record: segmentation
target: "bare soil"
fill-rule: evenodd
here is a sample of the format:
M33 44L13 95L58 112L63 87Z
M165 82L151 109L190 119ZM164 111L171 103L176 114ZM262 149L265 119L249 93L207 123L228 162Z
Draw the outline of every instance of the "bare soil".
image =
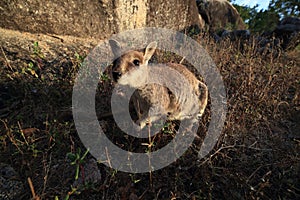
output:
M74 124L71 107L73 84L84 57L96 46L99 41L72 37L23 33L15 31L0 29L0 150L0 166L11 166L18 175L14 176L25 186L18 196L5 197L10 199L68 199L139 199L300 199L300 193L300 105L299 96L300 88L299 49L283 52L275 59L272 54L262 55L256 53L256 46L248 44L241 49L239 44L227 41L217 44L205 36L199 35L195 37L205 48L214 60L224 80L228 102L228 111L223 131L212 153L199 161L197 154L210 121L210 105L206 110L200 124L196 139L184 155L172 164L160 170L143 174L133 174L116 171L98 161L97 167L101 174L101 179L94 182L78 185L74 184L77 165L72 165L68 153L83 155L86 150L79 138ZM129 150L143 152L150 149L139 144L146 142L122 134L115 125L112 118L98 120L105 129L107 135L116 145ZM101 112L109 112L109 103L112 86L108 76L100 79L97 97ZM178 122L169 124L166 130L152 140L156 144L150 150L158 149L172 140ZM182 59L159 50L156 55L157 62L178 62ZM92 156L88 154L81 163L77 163L80 169L79 176L84 179L85 173L89 173L86 166ZM0 188L0 194L4 198L4 192Z

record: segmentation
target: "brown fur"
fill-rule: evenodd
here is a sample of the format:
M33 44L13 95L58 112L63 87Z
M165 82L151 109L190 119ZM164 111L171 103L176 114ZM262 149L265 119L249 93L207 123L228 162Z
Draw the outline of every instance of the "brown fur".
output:
M144 63L145 65L144 56L142 52L132 51L131 51L127 53L116 59L113 66L112 70L114 71L118 71L124 74L128 72L134 68L135 66L133 63L134 60L138 60L142 66Z
M181 108L180 104L190 97L185 93L179 93L179 97L175 96L169 89L158 84L149 84L141 86L139 84L143 78L147 78L147 67L152 67L147 65L156 48L156 43L150 43L143 52L137 51L129 51L115 60L113 64L112 71L113 80L122 84L137 88L132 97L134 106L138 116L138 120L137 123L143 128L148 123L158 120L163 115L168 115L170 120L181 120L191 117L184 114L185 113L189 113L189 106L185 106ZM208 91L206 85L198 80L193 73L188 70L184 65L172 63L168 63L167 66L175 70L185 77L191 87L191 91L198 97L198 103L199 107L198 116L201 116L206 108L208 96ZM118 48L121 48L118 42L114 41L110 41L112 49L116 56L119 51ZM135 65L138 60L139 66ZM119 80L121 76L125 79ZM133 69L143 69L139 71Z

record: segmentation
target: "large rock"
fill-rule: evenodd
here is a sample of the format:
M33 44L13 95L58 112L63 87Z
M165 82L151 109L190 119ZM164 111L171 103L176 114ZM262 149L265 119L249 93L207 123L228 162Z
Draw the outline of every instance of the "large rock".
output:
M284 50L292 49L296 47L296 46L300 44L300 18L292 17L287 17L282 20L275 29L273 34L278 38L281 40L281 45Z
M116 0L112 1L106 0L88 0L84 1L78 0L69 0L65 1L57 0L46 0L42 1L30 0L2 0L0 3L0 27L5 28L34 33L42 33L62 35L70 35L80 37L94 37L100 39L109 37L112 34L131 29L148 26L161 27L179 30L195 25L199 26L200 21L195 0L171 0L167 1L163 0L158 0L154 1L148 0Z
M198 12L195 0L167 0L169 1L163 0L148 0L149 5L149 9L147 17L147 26L156 27L160 27L179 30L195 25L202 26L200 21Z
M205 21L206 23L209 27L210 31L215 32L219 30L237 30L235 29L241 30L246 29L246 26L243 21L235 7L226 0L197 0L197 8L198 6L199 13Z

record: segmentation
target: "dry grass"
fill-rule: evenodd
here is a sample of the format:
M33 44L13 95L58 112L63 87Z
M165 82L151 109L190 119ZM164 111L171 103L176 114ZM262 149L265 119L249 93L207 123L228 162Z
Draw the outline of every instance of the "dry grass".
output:
M299 74L299 50L286 52L275 58L271 55L256 55L257 47L252 43L241 48L240 44L227 41L217 44L207 38L199 36L198 40L207 50L215 62L223 78L226 88L228 103L228 112L223 132L213 152L203 160L198 160L197 153L210 118L209 106L198 131L199 136L188 151L176 162L165 168L149 174L131 174L115 171L100 163L99 167L102 174L102 182L79 190L81 194L72 193L72 199L225 199L296 199L300 197L299 177L300 171L300 129ZM0 161L13 166L18 172L25 186L25 192L19 199L28 199L32 197L33 189L37 199L53 199L57 195L61 200L71 191L75 170L66 156L69 152L76 153L78 149L85 150L78 137L72 117L71 108L71 101L73 81L81 62L80 57L76 57L73 50L53 62L49 62L35 51L35 56L24 54L16 55L4 46L1 54L0 83L1 96L0 101L0 138L1 148ZM113 123L111 118L104 122L108 137L122 148L140 152L146 151L150 148L139 145L148 141L139 140L122 134ZM171 123L167 131L151 139L157 144L150 149L157 149L169 142L175 134L171 132L176 126ZM108 103L111 87L109 81L99 83L100 92L98 97ZM173 60L179 62L180 58L170 56L161 52L156 58L161 62ZM29 176L32 184L30 189L27 181ZM27 68L30 62L34 64L31 70ZM102 110L110 111L105 105Z

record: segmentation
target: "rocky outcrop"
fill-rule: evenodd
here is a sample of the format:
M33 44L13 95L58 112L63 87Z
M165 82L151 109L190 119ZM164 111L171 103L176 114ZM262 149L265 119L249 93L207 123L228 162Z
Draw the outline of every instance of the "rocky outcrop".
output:
M280 31L283 30L281 31L292 32L299 32L300 30L300 18L294 17L287 17L283 19L276 28L276 30Z
M256 38L258 46L258 52L276 52L292 50L296 48L300 43L300 18L292 17L288 17L282 19L274 30L270 32L266 32L264 33L260 36Z
M221 38L224 39L228 38L232 41L240 39L245 40L250 38L250 31L248 30L238 30L228 31L226 30L222 33Z
M246 29L246 26L243 21L235 7L230 4L230 2L226 0L197 0L197 5L199 12L199 13L205 21L210 30L210 31L215 32L219 30L234 30L238 29L241 30Z
M127 30L148 26L161 27L179 30L185 29L187 27L200 24L195 0L171 0L167 1L163 0L152 1L148 0L116 0L112 1L106 0L88 0L84 1L76 0L69 0L65 1L55 0L46 0L42 1L30 0L2 0L0 3L0 27L10 29L35 33L53 34L62 35L68 35L80 37L93 37L99 39L107 38L112 34Z
M273 32L273 35L275 35L275 37L281 40L281 45L283 49L292 49L296 47L296 46L300 44L300 18L292 17L286 17L288 18L284 18L278 25Z
M178 0L172 0L168 1L164 0L156 0L154 1L148 0L149 6L149 10L147 16L147 21L146 25L152 27L159 27L172 29L181 30L188 27L192 25L200 25L199 16L198 18L198 13L195 0L184 0L186 1Z

